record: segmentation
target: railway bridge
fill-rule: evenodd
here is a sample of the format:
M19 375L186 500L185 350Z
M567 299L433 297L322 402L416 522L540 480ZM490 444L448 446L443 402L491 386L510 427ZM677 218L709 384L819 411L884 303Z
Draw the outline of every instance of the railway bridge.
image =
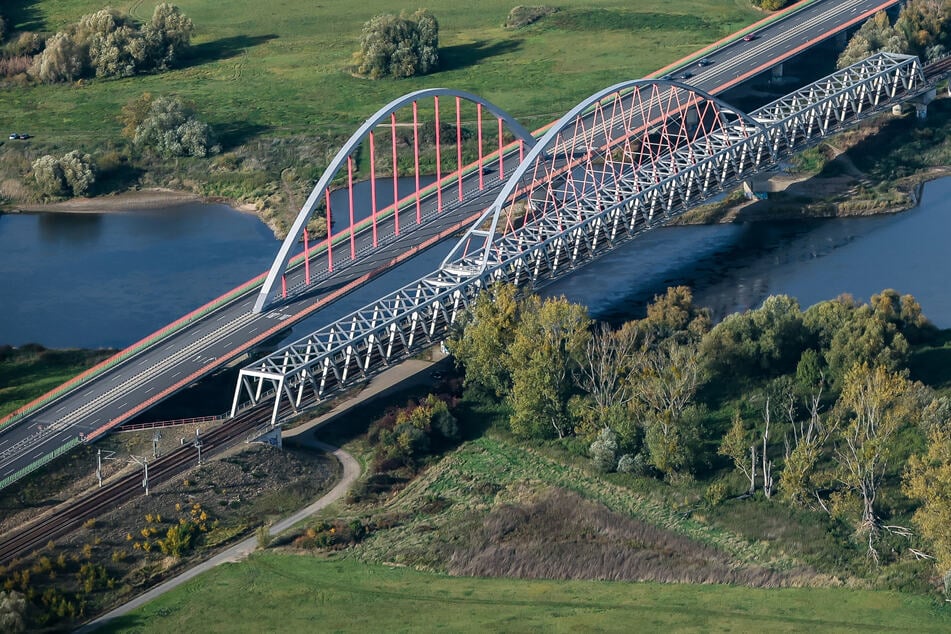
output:
M519 160L485 210L474 220L439 266L432 272L241 369L234 394L232 413L273 398L271 425L279 424L281 411L289 416L439 341L480 292L493 282L511 282L526 290L538 288L647 231L661 225L760 172L774 168L778 162L867 117L924 95L929 89L920 61L914 56L879 53L746 114L697 87L670 80L645 79L622 82L591 95L559 119L527 150L518 143ZM295 227L302 226L316 211L304 205ZM281 254L272 269L274 279L287 257ZM267 305L269 288L265 284L257 306ZM361 130L351 141L354 146L367 131Z

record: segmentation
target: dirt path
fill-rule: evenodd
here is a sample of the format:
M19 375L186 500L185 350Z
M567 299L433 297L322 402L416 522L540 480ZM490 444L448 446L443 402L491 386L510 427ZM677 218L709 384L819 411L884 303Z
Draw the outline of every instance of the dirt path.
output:
M238 543L208 560L157 586L130 601L83 626L77 632L91 632L115 619L120 617L188 581L202 573L226 562L234 562L242 559L258 548L257 537L250 537ZM360 465L350 454L341 449L313 440L312 444L325 451L332 452L343 466L343 474L338 483L327 493L312 504L271 526L269 532L271 536L275 536L341 498L360 475Z

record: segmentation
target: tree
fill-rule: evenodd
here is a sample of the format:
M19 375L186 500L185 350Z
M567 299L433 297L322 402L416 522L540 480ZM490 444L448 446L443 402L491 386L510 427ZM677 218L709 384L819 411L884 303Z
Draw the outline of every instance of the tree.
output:
M357 72L373 79L385 77L400 78L426 74L435 70L438 65L438 22L430 12L420 8L413 16L385 14L377 15L364 24L361 37L360 50L357 54L359 61Z
M852 368L846 375L842 392L835 406L836 425L835 450L838 465L837 474L840 481L860 497L862 513L858 527L860 533L868 533L870 556L878 558L874 543L878 533L879 522L875 509L875 502L888 460L892 452L892 439L905 424L910 414L910 382L898 373L889 372L883 365L872 368L865 362Z
M172 66L183 54L189 48L191 38L194 28L192 21L182 13L178 7L164 1L156 7L150 21L144 25L142 32L146 45L151 66L160 69L166 69Z
M68 153L61 158L60 163L67 186L75 197L86 194L91 186L95 181L96 168L91 156L75 150Z
M840 69L859 61L876 52L883 51L898 53L904 53L909 50L908 43L903 34L892 26L887 15L884 11L880 11L871 19L865 22L852 38L839 58L837 64Z
M4 42L7 31L7 24L6 20L4 16L0 15L0 45Z
M85 72L88 61L86 50L68 33L60 32L50 38L41 54L35 57L30 73L40 81L47 83L54 83L74 80L82 76Z
M114 9L106 8L94 13L82 16L75 28L75 39L87 52L90 67L97 77L121 77L130 76L148 65L144 44L141 34L130 18Z
M27 601L22 593L12 590L0 590L0 631L7 632L13 634L25 631L25 616L27 608Z
M508 349L514 339L515 327L520 314L514 284L493 284L478 296L474 305L462 317L447 342L447 346L456 359L465 369L465 381L467 385L480 385L500 396L506 395L512 386L507 360Z
M122 107L118 120L123 124L122 135L130 139L134 139L137 129L145 120L149 114L154 97L151 93L146 92L138 97L128 102Z
M896 31L901 33L908 46L907 52L919 55L927 60L930 59L929 50L935 47L942 47L940 41L946 37L946 26L949 17L947 4L940 0L910 0L904 4L894 27Z
M589 337L588 328L590 321L585 307L568 302L565 298L548 299L543 302L536 296L529 296L523 303L514 338L509 348L508 370L512 378L512 388L509 399L512 410L510 425L514 434L523 437L543 438L553 436L564 437L572 429L567 406L572 386L571 376L580 361Z
M694 307L692 300L692 292L688 286L668 287L665 295L656 295L647 307L647 316L637 324L647 338L660 339L674 338L680 343L699 340L712 327L709 309Z
M33 162L32 167L33 174L39 190L43 193L56 196L66 193L66 189L67 185L63 171L58 159L51 155L44 155Z
M49 155L45 155L36 160L32 165L34 178L40 191L46 194L57 196L69 193L78 196L85 194L95 180L95 166L90 155L76 151L72 151L60 158Z
M941 574L946 575L951 573L951 419L946 419L942 425L933 427L929 435L929 443L926 453L921 456L912 456L904 476L904 490L908 496L919 501L921 505L915 512L913 520L924 538L930 543L936 566Z
M755 491L757 462L756 457L756 444L752 439L751 433L746 427L739 411L735 411L731 426L726 435L722 438L718 454L728 457L733 461L735 468L741 472L750 481L748 492L751 496Z
M681 344L668 340L654 346L643 355L641 367L631 375L632 387L636 395L635 408L641 416L645 432L645 442L649 450L651 465L668 475L676 474L688 466L690 455L689 449L697 434L699 422L697 411L690 407L700 383L700 368L697 344Z
M702 345L703 355L710 370L714 375L753 376L784 374L794 369L804 347L807 334L797 300L784 295L769 296L760 308L729 316L714 328L703 338Z
M140 124L136 126L133 141L136 146L152 152L164 158L180 156L190 156L203 157L210 153L218 152L214 144L209 126L198 120L192 108L177 97L158 97L151 101L147 114ZM129 111L135 110L139 105L132 104Z
M589 339L576 372L576 384L584 394L575 401L575 409L584 429L594 434L607 427L622 437L622 442L630 444L631 429L627 425L629 403L633 397L629 375L633 369L638 348L639 337L635 329L613 331L602 323Z
M835 332L825 354L825 358L830 372L830 378L835 385L840 385L846 373L855 365L864 363L870 366L881 366L891 371L895 371L906 366L910 349L907 339L902 335L895 323L889 321L881 312L876 312L870 305L863 305L851 311L849 316Z

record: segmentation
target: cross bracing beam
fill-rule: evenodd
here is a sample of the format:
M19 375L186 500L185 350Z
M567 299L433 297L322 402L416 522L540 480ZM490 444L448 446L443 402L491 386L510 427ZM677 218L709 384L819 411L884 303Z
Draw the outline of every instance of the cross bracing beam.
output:
M440 269L242 369L234 394L234 411L243 397L254 404L275 395L272 423L277 423L281 403L296 412L445 338L451 326L489 284L506 281L527 289L537 288L646 231L667 222L690 207L836 131L920 93L925 86L918 58L880 53L746 115L685 85L668 82L631 83L587 101L560 120L530 151L488 211L473 226ZM623 99L638 90L645 91L643 99ZM579 140L561 133L569 129ZM636 105L637 110L621 107L626 103Z

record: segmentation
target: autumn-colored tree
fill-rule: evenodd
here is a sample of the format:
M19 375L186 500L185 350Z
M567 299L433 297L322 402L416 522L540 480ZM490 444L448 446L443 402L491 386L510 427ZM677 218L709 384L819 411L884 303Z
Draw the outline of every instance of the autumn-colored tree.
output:
M935 557L935 562L939 572L945 575L951 573L951 419L945 419L942 425L935 425L930 432L927 452L921 456L914 456L910 459L904 477L904 490L908 496L917 500L921 505L915 513L913 520L923 536L931 545L931 555Z
M875 504L888 459L892 454L894 437L910 420L912 384L899 373L891 372L881 365L874 368L864 363L852 368L846 375L842 391L833 411L836 419L835 454L838 464L837 477L849 490L858 496L861 503L861 516L858 523L858 531L868 535L870 556L877 557L874 543L880 527Z
M730 428L721 441L718 454L728 457L733 461L734 467L744 475L749 482L748 493L752 495L755 491L757 463L756 456L756 444L739 411L735 411Z

